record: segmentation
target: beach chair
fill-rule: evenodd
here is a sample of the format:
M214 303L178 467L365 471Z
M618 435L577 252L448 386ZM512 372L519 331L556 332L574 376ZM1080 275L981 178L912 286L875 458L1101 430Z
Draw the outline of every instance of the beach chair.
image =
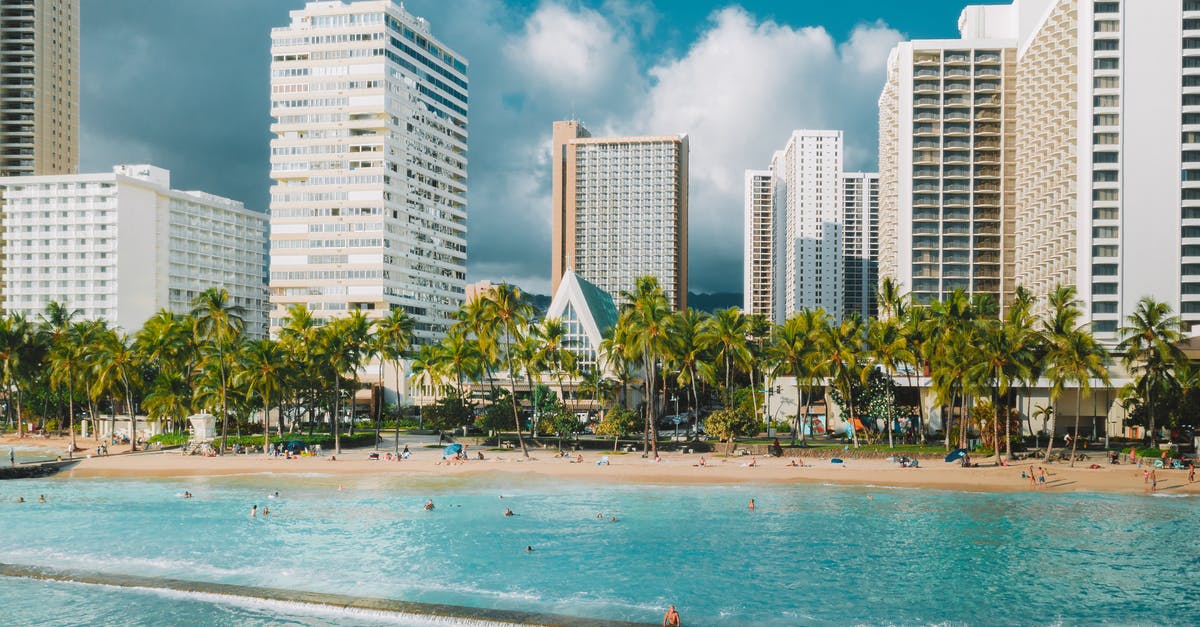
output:
M596 463L596 465L601 466L605 466L609 465L609 456L605 455L600 458Z

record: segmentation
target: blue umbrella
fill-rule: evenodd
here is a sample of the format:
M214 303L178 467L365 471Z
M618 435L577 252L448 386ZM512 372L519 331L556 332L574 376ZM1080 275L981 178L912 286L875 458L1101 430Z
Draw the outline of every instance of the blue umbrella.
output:
M462 450L462 445L458 443L454 443L446 447L443 454L447 456L456 454Z
M953 462L958 460L965 456L968 450L961 448L953 450L945 456L945 462Z

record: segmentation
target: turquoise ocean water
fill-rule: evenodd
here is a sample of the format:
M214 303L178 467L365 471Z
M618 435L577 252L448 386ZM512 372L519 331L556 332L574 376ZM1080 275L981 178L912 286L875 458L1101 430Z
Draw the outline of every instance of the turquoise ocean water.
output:
M1195 594L1200 545L1194 538L1200 499L1079 494L987 494L924 490L803 485L683 486L568 483L508 476L469 479L253 476L159 480L44 479L0 482L0 562L147 576L634 621L659 621L666 604L674 603L688 625L779 625L816 624L921 625L1200 624L1200 601ZM6 624L346 624L395 622L386 616L199 595L0 577L0 606ZM251 503L271 509L268 519L248 517ZM432 513L421 510L428 497L438 506Z

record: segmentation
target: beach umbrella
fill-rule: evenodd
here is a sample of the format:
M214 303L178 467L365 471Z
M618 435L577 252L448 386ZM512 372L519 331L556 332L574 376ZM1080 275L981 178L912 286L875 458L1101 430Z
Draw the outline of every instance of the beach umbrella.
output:
M443 454L446 456L458 454L457 453L462 450L462 445L458 443L454 443L446 447Z
M945 456L945 462L953 462L959 460L966 455L967 449L960 448L953 450Z

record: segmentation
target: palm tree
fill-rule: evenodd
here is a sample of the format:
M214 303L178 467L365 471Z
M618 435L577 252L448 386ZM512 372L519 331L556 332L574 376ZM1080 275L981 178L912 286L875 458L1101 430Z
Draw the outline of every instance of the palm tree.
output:
M1116 348L1126 369L1134 378L1134 386L1144 392L1145 406L1149 414L1149 428L1153 445L1157 446L1156 414L1152 396L1153 391L1166 385L1174 368L1185 359L1177 344L1182 338L1180 318L1174 315L1170 306L1151 297L1144 297L1139 300L1134 312L1128 316L1126 325L1119 330L1122 339Z
M1025 375L1020 381L1023 397L1028 399L1030 386L1041 377L1044 366L1044 352L1045 344L1036 329L1037 320L1033 313L1035 298L1027 288L1019 285L1016 289L1005 320L1010 329L1010 340L1025 357ZM1011 460L1011 420L1006 420L1006 456ZM1029 432L1033 433L1031 421ZM1037 440L1035 434L1035 449Z
M133 402L133 382L136 378L140 379L139 356L133 347L133 343L126 334L109 329L102 335L94 353L96 357L97 376L96 387L101 390L109 388L119 388L131 421L131 452L137 450L136 425L137 415ZM113 414L117 413L114 406Z
M150 417L160 420L176 421L180 425L190 412L193 395L193 390L183 374L170 370L159 370L142 400L142 406Z
M776 373L786 375L795 377L798 407L796 417L796 421L802 444L806 444L806 433L812 427L807 418L807 409L803 391L811 385L820 368L822 358L819 341L820 330L828 326L827 316L823 309L804 309L786 320L783 324L775 328L769 352L771 361L776 364ZM802 425L801 411L805 411Z
M230 357L235 351L235 347L240 339L244 325L244 308L233 304L226 289L213 287L206 290L197 296L192 303L197 335L201 337L207 350L209 365L216 367L219 378L221 410L221 450L225 449L227 442L228 410L228 389L230 373Z
M908 297L903 291L898 281L892 277L881 277L877 294L877 300L879 312L878 319L885 320L893 318L903 319L904 307Z
M1012 383L1028 379L1030 357L1028 345L1018 340L1017 335L1019 331L1014 325L990 318L978 320L977 340L973 345L976 358L967 375L982 383L984 388L990 390L993 413L991 418L993 439L995 446L996 465L1000 465L999 423L1002 419L1007 424L1007 412L1002 405L1002 400L1008 393Z
M270 444L269 415L272 397L280 392L287 368L284 350L277 341L270 339L261 339L245 343L242 347L238 362L238 369L233 376L236 385L243 386L252 394L261 398L263 405L263 429L264 433L263 448L264 454L269 454Z
M23 370L34 361L35 353L29 349L36 343L32 326L24 316L17 312L0 318L0 375L6 396L10 396L9 410L15 409L19 437L24 438L24 422L21 417L22 391L20 383Z
M643 451L651 447L657 453L656 400L654 393L658 359L668 348L671 313L670 306L656 278L650 275L637 278L634 290L622 292L621 320L618 324L628 333L621 341L625 346L627 357L641 356L645 388L645 429L643 439Z
M870 362L883 369L888 378L888 410L887 425L889 448L894 447L892 426L895 419L894 398L892 391L895 375L901 365L913 362L915 358L908 345L899 323L894 317L883 321L874 320L867 323L865 355ZM866 384L871 368L863 368L862 380Z
M574 375L577 371L577 356L566 347L566 327L560 318L547 318L539 325L533 327L532 335L535 339L537 348L532 360L541 367L548 369L558 384L560 401L566 402L563 378Z
M343 336L342 340L345 353L346 363L350 368L350 372L353 385L350 397L350 405L351 409L349 434L353 437L357 416L357 395L361 386L359 372L364 363L368 361L377 354L376 344L372 337L372 323L361 309L355 309L347 317L340 319L341 324L339 329ZM376 434L378 443L378 428Z
M510 395L517 434L518 442L525 457L529 456L522 432L520 414L517 405L512 355L512 345L520 339L521 331L527 324L532 308L521 299L521 289L504 282L492 289L485 297L484 310L486 314L482 317L491 327L501 329L504 335L504 360L507 365Z
M1076 404L1074 434L1071 451L1071 466L1074 466L1076 448L1079 435L1080 399L1083 393L1091 390L1090 382L1094 377L1109 386L1109 378L1106 364L1107 354L1101 345L1097 343L1088 328L1084 325L1060 338L1053 344L1047 357L1049 364L1047 374L1053 382L1059 396L1063 385L1068 382L1076 382Z
M732 405L731 372L734 367L748 365L752 359L747 340L750 329L746 316L736 306L716 312L706 320L698 339L702 346L715 350L716 359L723 364L725 401L726 406Z
M317 409L319 380L318 375L323 369L317 362L318 339L321 332L320 327L309 309L304 304L295 304L288 307L288 312L279 331L279 339L291 362L297 367L297 404L301 404L300 389L308 396L304 400L307 410L310 436L316 422L315 413Z
M830 325L823 328L820 339L824 353L823 365L832 381L846 401L849 412L848 422L851 426L851 436L854 448L858 447L857 431L854 427L855 409L851 382L853 378L860 377L862 353L863 325L861 318L854 316L850 316L837 325Z
M68 420L71 448L72 452L76 447L74 424L75 410L74 411L75 395L80 385L80 373L86 366L86 355L83 348L87 344L82 341L87 333L85 321L71 325L51 346L48 358L51 384L60 389L65 388L68 402Z
M689 308L672 315L669 352L673 366L678 373L677 385L690 387L692 394L692 406L695 416L699 416L699 406L698 385L701 380L711 379L711 366L702 359L704 348L699 339L706 319L705 315L694 309Z
M395 388L398 410L400 405L402 365L405 356L411 349L414 335L415 321L404 309L397 307L390 310L386 317L378 321L376 326L377 350L380 356L380 384L383 385L383 361L392 361L395 372ZM396 449L399 447L400 416L398 412L396 424ZM379 440L379 428L377 420L376 439Z
M913 307L908 308L896 316L902 321L904 334L913 356L913 360L906 368L906 377L908 386L915 394L918 413L918 420L917 429L921 444L926 443L926 419L924 409L924 402L920 387L914 383L914 374L918 377L924 375L927 366L931 363L935 345L927 340L926 330L930 311L928 307Z

